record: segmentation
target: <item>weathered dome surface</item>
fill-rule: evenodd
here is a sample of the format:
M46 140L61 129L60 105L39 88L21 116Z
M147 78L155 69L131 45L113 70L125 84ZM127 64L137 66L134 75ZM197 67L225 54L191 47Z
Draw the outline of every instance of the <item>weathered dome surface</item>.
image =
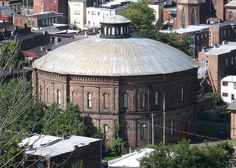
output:
M124 17L120 15L114 15L109 17L108 17L102 21L101 22L101 23L110 24L119 24L130 23L131 21Z
M184 4L196 4L205 3L205 0L177 0L177 3Z
M96 37L91 37L81 40L79 40L61 47L49 53L33 62L33 68L35 68L44 71L62 74L84 75L93 76L132 76L147 75L164 74L188 70L196 67L196 62L186 54L172 47L160 42L149 39L143 38L110 39L104 39Z

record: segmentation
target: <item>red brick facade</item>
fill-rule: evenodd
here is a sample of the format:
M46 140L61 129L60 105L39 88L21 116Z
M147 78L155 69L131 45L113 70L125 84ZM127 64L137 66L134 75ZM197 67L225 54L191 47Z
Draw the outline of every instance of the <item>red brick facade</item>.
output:
M175 142L186 136L185 131L193 132L194 128L194 120L195 122L194 108L196 101L196 69L193 69L185 71L171 74L161 75L130 77L105 77L85 76L63 75L55 74L34 70L33 75L33 94L38 96L44 103L48 105L54 102L58 103L64 109L69 101L79 105L83 115L90 116L95 127L102 130L106 135L105 125L107 130L107 145L111 147L112 143L115 122L119 122L121 126L123 139L127 141L129 146L136 147L151 143L151 139L152 133L151 114L154 113L155 143L162 141L163 127L163 105L165 101L166 117L166 142Z

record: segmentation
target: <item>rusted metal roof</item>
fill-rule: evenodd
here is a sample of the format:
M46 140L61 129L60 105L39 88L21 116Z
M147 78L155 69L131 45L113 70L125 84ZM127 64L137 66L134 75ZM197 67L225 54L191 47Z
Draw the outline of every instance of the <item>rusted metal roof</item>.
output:
M149 39L143 38L108 39L105 39L97 37L90 37L85 39L79 40L58 48L50 52L44 56L38 59L33 62L33 67L40 70L62 74L86 75L93 76L130 76L147 75L164 74L188 70L196 67L196 62L186 54L172 47L160 42Z

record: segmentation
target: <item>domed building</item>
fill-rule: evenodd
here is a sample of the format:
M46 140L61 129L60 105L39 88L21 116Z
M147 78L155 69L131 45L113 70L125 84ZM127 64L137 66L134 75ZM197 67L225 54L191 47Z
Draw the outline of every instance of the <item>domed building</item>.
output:
M196 101L196 88L197 72L195 61L187 55L176 49L160 42L144 38L134 38L130 36L129 29L129 25L130 21L121 16L115 15L106 20L101 23L101 33L100 37L91 37L68 44L57 49L38 59L33 62L33 94L38 96L45 104L57 103L62 108L66 108L68 101L79 105L82 114L91 118L95 127L103 131L108 146L111 146L114 134L114 126L117 121L121 127L122 138L132 147L136 147L151 143L159 143L160 141L171 142L175 142L187 136L186 132L192 132L194 127L194 108Z

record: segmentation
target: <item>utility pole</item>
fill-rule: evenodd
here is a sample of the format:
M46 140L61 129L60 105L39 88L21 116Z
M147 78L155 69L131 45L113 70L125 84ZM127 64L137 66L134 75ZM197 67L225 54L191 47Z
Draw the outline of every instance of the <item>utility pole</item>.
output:
M165 89L164 89L163 104L163 145L165 145L166 141L166 108L165 110L166 106L166 101L165 103L166 100Z
M151 115L152 121L152 145L154 145L154 117L153 110Z

